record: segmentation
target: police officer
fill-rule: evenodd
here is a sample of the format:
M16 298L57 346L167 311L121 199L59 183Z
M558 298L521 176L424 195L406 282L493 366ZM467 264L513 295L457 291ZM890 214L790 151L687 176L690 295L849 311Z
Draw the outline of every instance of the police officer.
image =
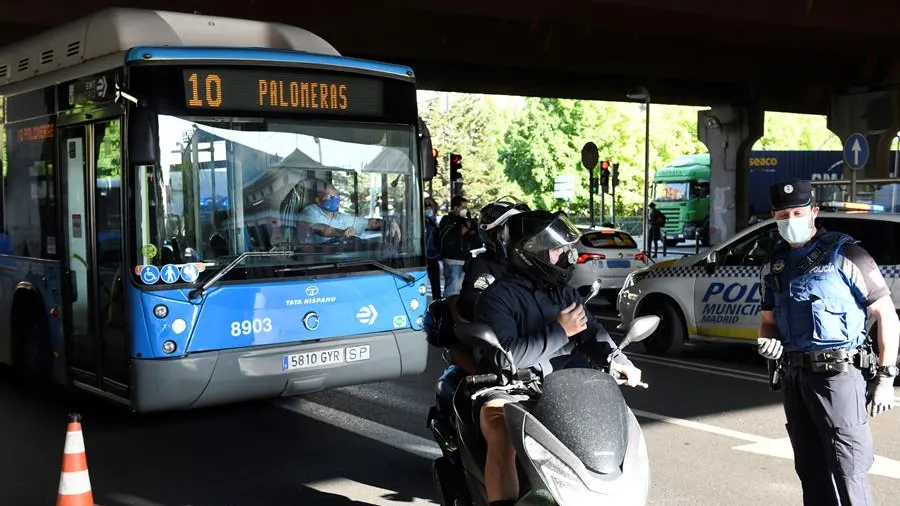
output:
M572 352L578 349L595 361L610 367L626 378L629 386L640 385L641 371L631 363L617 347L603 327L586 311L576 290L568 284L574 269L577 255L573 246L581 234L564 213L552 213L545 211L529 211L510 216L507 222L509 260L507 264L508 272L480 295L475 310L475 321L489 326L505 349L509 351L519 368L531 368L545 377L556 368L565 367ZM515 450L507 435L502 406L513 399L505 394L495 392L487 395L478 409L481 429L487 444L484 478L487 498L490 506L513 505L518 496L519 487L515 463Z
M795 468L801 482L804 506L853 506L874 504L867 472L874 462L872 436L867 418L866 403L872 416L892 408L900 325L887 284L871 256L851 236L814 227L818 212L809 180L789 180L770 188L771 209L783 241L774 246L769 263L761 269L762 300L759 354L777 363L777 388L782 389L787 428L795 456ZM867 344L867 309L877 322L879 350L877 357L870 353Z
M484 243L485 250L467 263L462 288L457 304L457 308L461 316L468 320L472 320L475 305L480 294L497 279L504 275L507 260L505 224L510 216L530 210L526 204L518 204L502 201L496 201L482 208L479 229L480 234Z

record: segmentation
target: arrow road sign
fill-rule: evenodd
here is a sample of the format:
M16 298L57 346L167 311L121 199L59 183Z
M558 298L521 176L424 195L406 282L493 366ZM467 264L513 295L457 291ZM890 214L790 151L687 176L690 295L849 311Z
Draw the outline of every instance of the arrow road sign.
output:
M869 146L865 136L859 133L852 133L845 141L843 149L843 154L844 160L852 170L858 170L867 164L869 156Z
M360 308L356 316L356 317L360 323L372 325L375 323L378 314L374 306L370 304L370 305Z

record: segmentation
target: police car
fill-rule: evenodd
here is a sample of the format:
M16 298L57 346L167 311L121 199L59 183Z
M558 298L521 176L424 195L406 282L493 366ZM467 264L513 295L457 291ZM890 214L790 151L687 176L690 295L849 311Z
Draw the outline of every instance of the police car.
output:
M771 248L779 238L775 220L768 219L741 231L735 236L704 253L658 263L636 271L628 276L616 300L623 329L636 317L651 314L660 315L661 321L657 331L643 342L647 351L656 355L677 354L686 341L735 342L756 343L760 319L760 270ZM826 230L842 232L855 238L877 263L891 290L895 306L900 308L900 215L820 211L816 226L824 226Z
M598 227L591 229L581 229L582 234L575 245L578 255L575 269L569 284L577 289L583 296L590 293L592 284L597 280L601 282L599 296L595 301L612 304L630 272L648 266L648 260L631 235L618 229L606 227Z

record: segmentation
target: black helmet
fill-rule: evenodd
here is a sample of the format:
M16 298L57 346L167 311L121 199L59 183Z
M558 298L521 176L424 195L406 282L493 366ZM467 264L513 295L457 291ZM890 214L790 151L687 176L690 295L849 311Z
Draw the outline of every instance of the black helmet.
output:
M563 212L551 213L547 211L530 211L511 216L507 221L508 237L507 247L510 254L510 263L512 267L540 283L554 285L566 285L572 277L577 259L577 253L574 246L580 235L578 228ZM550 263L550 251L557 249L562 250L556 263Z
M440 348L449 348L456 340L454 329L454 321L450 307L447 299L436 299L428 306L423 319L423 325L426 335L426 341L433 346Z
M515 203L504 201L498 201L489 204L481 209L481 217L479 225L479 234L486 248L491 251L501 259L505 260L507 256L506 244L505 224L511 215L519 213L529 211L528 205L522 203Z

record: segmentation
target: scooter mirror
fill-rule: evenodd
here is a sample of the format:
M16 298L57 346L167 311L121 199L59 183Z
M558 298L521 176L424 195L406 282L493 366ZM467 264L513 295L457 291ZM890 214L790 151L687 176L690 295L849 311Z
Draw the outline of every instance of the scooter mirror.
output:
M601 284L599 280L595 280L592 284L590 293L586 297L583 302L585 305L593 298L598 294Z
M623 341L619 344L619 348L622 349L635 342L639 342L647 338L655 332L660 322L660 318L655 315L649 315L640 317L633 320Z

